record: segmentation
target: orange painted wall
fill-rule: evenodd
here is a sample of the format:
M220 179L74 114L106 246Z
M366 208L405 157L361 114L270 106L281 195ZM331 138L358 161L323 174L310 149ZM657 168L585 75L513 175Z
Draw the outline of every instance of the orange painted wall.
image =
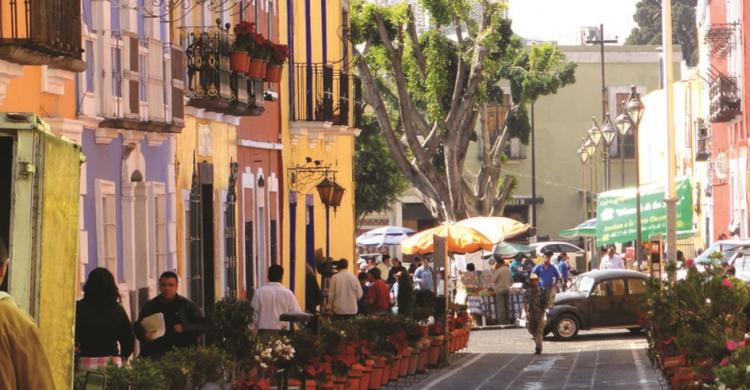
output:
M41 85L41 77L42 67L38 66L23 66L23 74L9 81L7 97L3 104L0 104L0 111L13 112L32 112L38 114L43 117L56 117L75 118L75 80L65 81L65 95L58 95L42 92Z

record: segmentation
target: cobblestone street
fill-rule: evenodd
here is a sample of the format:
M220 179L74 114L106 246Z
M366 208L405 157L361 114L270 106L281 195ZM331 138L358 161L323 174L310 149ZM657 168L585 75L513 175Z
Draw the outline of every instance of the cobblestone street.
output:
M533 342L525 329L505 329L501 330L477 331L472 333L468 352L448 369L437 371L412 387L416 389L593 389L659 389L658 372L653 369L646 355L646 342L643 336L621 331L607 330L592 332L582 332L578 339L572 342L559 342L547 337L544 343L544 354L533 355Z

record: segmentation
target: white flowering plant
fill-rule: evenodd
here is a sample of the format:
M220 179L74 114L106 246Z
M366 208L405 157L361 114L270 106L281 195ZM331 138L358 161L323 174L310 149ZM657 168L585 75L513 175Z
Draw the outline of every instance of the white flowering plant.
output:
M262 369L273 367L277 369L287 367L293 359L295 355L295 350L290 341L286 336L269 336L260 338L257 344L257 350L254 359Z

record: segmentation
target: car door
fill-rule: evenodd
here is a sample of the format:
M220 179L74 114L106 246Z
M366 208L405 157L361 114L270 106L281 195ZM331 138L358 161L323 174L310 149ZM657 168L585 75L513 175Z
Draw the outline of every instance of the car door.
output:
M591 327L622 326L626 320L624 313L626 302L626 295L625 280L621 278L612 278L614 279L600 280L594 287L589 298L591 310Z
M625 307L625 325L630 325L637 324L641 314L643 300L646 293L646 289L645 280L638 278L627 279L628 290Z

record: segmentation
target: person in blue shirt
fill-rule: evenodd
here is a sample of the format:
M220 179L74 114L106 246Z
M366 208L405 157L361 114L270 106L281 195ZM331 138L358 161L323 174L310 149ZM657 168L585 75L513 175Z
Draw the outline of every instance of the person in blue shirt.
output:
M566 291L569 278L569 273L570 269L569 258L566 252L562 252L558 258L558 262L557 267L560 275L560 279L562 291Z
M551 259L554 252L548 251L543 254L544 258L544 262L538 265L533 269L533 273L539 277L540 281L540 287L549 294L554 294L552 291L555 283L561 279L560 275L556 267L551 264Z
M422 265L417 268L414 273L413 278L414 286L415 290L428 290L434 293L434 284L432 270L430 266L430 262L428 258L422 260Z

